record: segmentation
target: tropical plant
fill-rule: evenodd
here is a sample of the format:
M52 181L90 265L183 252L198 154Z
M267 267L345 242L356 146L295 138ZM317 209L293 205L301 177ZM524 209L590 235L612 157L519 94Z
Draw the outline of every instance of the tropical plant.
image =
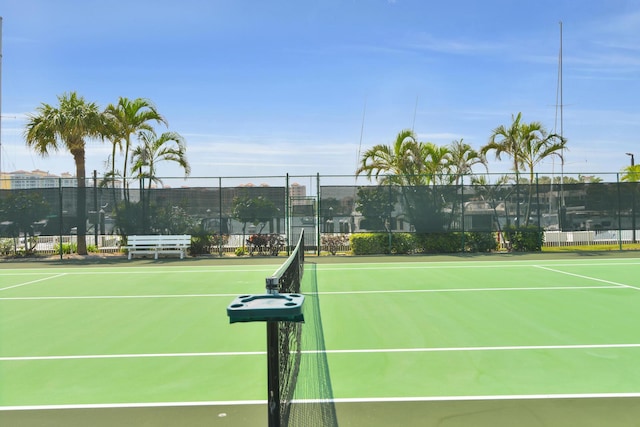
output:
M122 175L124 190L125 188L125 201L128 201L127 183L127 179L129 156L131 148L131 139L133 135L137 135L142 131L155 132L150 122L155 122L159 124L167 124L166 120L157 110L151 101L141 98L137 98L133 100L124 97L120 97L117 104L109 104L104 111L105 115L108 119L106 123L109 134L109 138L113 144L111 158L111 172L110 174L113 180L117 176L115 165L116 149L124 151L124 159Z
M362 215L363 219L360 224L360 228L372 231L390 231L390 223L391 215L398 197L397 190L392 186L389 185L385 186L367 186L359 187L357 193L356 211Z
M0 216L10 224L5 233L16 239L23 235L24 239L24 250L25 254L31 254L36 245L29 245L29 242L36 243L36 230L35 223L45 218L49 211L49 206L47 202L40 193L30 193L21 191L14 194L10 194L6 199L0 201Z
M368 179L375 177L381 184L390 181L395 184L406 185L424 185L426 181L425 168L423 156L426 151L417 140L412 130L402 130L397 136L392 145L378 144L365 151L360 161L360 166L356 171L356 175L365 174Z
M250 223L256 226L262 223L262 226L258 232L259 235L266 225L266 223L273 219L279 211L273 202L263 196L259 196L254 198L250 198L246 196L240 196L233 199L232 217L243 223L243 241L247 223Z
M482 164L487 172L487 161L484 155L474 149L462 139L459 140L454 140L449 147L449 174L455 178L455 184L459 185L462 176L470 174L473 172L473 166Z
M534 167L550 156L557 156L562 159L567 140L556 134L549 134L541 123L536 121L528 123L522 122L522 114L518 112L518 116L513 117L510 127L500 126L494 129L487 144L481 148L480 154L485 155L490 151L494 151L496 159L500 159L501 154L505 154L511 157L513 161L513 169L516 179L516 183L520 184L520 172L529 171L529 180L528 203L526 204L525 225L529 223L535 171ZM520 215L518 201L517 210L518 223Z
M50 151L57 151L63 148L67 150L72 154L75 163L78 193L77 194L77 224L78 254L87 255L86 238L86 198L85 181L86 177L85 160L86 138L92 139L102 138L105 132L103 116L95 103L87 101L75 92L58 96L58 106L54 106L44 103L37 108L37 113L29 115L25 130L26 144L37 152L40 156L46 157Z
M133 149L132 154L132 167L131 171L139 178L145 178L148 182L148 188L150 189L153 183L162 183L156 174L156 167L157 163L165 161L177 163L184 171L187 177L191 171L186 155L186 142L180 134L173 132L165 132L158 137L154 132L148 131L143 131L138 134L140 144Z
M419 142L412 130L403 130L397 136L392 145L378 144L366 151L363 155L359 167L356 171L356 175L365 174L369 180L375 177L380 184L396 185L401 187L402 200L412 224L417 231L427 231L442 230L443 222L443 207L445 202L438 194L437 190L428 186L436 184L436 180L441 178L448 165L448 149L431 143Z
M499 238L503 238L503 234L497 209L499 201L502 200L503 202L505 214L505 222L508 226L510 224L510 220L507 200L514 190L514 188L507 185L514 177L507 175L500 176L493 184L488 183L486 176L480 175L482 176L473 177L471 182L475 193L480 200L488 202L494 214L495 222L499 234Z
M519 182L519 174L522 169L521 148L522 144L521 119L523 114L519 113L516 117L512 116L512 124L508 127L501 125L493 130L489 139L489 142L480 149L480 154L486 156L489 151L494 151L497 160L501 160L501 155L504 154L512 158L513 164L512 168L516 176L516 182Z
M623 174L620 179L621 181L628 182L640 182L640 164L637 165L631 165L626 167L622 169Z

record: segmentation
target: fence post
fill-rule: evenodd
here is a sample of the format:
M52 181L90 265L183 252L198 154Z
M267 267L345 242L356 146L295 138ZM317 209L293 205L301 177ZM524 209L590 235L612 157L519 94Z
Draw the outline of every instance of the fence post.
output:
M537 214L537 218L538 232L540 232L541 226L541 218L540 199L539 182L539 178L538 173L535 174L536 196Z
M61 261L63 258L63 247L62 243L63 225L63 207L62 178L58 178L59 200L59 253Z
M461 210L461 228L462 232L461 243L461 252L464 253L465 249L465 220L464 216L465 212L464 207L464 175L465 174L461 175L461 193L460 191L461 196L460 200Z
M218 177L219 185L219 201L218 199L219 205L219 229L218 244L218 248L219 256L222 257L223 255L222 247L223 233L222 231L223 227L222 223L223 219L222 214L223 213L222 208L222 200L223 202L222 193L222 177Z
M320 179L320 175L321 174L317 173L316 178L316 198L317 202L316 223L316 227L317 231L316 235L317 251L317 256L321 256L321 223L322 225L321 216L322 210L321 202Z
M388 187L388 208L387 213L388 211L387 222L388 242L388 246L389 254L391 254L393 245L393 238L391 228L391 217L393 209L392 198L393 200L392 189L392 184L389 180Z
M93 221L94 231L94 242L97 250L98 248L98 228L99 218L98 213L97 190L97 171L93 169L93 189L94 195L93 193L94 211Z
M620 184L619 173L616 173L616 177L617 199L617 206L618 228L618 236L619 250L622 251L622 240L621 233L622 229L621 220L621 193Z

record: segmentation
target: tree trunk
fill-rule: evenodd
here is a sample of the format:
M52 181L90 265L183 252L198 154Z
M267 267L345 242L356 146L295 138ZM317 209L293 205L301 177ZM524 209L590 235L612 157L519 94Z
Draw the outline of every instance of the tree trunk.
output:
M76 210L77 224L77 253L80 255L87 255L86 234L86 188L85 183L86 179L85 162L85 153L84 149L77 149L71 154L73 154L76 166L77 188L77 206Z

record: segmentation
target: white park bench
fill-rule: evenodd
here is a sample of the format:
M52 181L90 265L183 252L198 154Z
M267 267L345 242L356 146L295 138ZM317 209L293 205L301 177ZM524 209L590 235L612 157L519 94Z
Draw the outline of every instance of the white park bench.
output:
M127 245L122 247L128 251L128 259L131 260L133 254L150 253L154 254L154 259L157 260L159 255L170 254L175 253L180 255L180 259L184 258L191 242L191 235L129 235L127 241Z

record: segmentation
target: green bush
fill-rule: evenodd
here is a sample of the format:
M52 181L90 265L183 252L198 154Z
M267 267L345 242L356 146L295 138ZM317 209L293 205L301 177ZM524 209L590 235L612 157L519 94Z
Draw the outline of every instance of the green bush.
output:
M511 226L505 228L505 233L510 243L512 250L522 252L541 252L544 241L544 230L534 225L530 225L528 226L522 226L518 228Z
M63 243L62 246L62 253L65 254L69 254L76 253L77 251L77 244L73 242L69 242L71 243ZM54 252L58 254L60 253L60 245L59 243L54 246ZM89 251L88 247L87 250Z
M461 252L462 238L462 234L459 232L440 232L436 233L422 233L416 234L416 251L418 252L431 254L442 253L456 253Z
M416 252L416 240L413 234L409 233L393 233L391 243L391 253L396 254L408 254Z
M235 249L235 255L238 256L243 256L247 254L247 252L245 248L239 247Z
M14 240L9 238L0 238L0 254L5 255L9 255L14 249Z
M359 233L350 235L350 243L351 249L354 255L362 255L385 254L389 253L389 233Z
M422 253L429 254L458 253L462 252L463 236L466 251L475 252L488 252L498 249L498 244L492 232L468 232L463 235L461 232L438 232L436 233L390 233L363 233L353 234L350 239L351 248L354 255L391 254L401 254Z
M498 249L498 243L493 233L491 232L469 232L465 234L465 242L466 250L470 252L489 252L494 251Z

